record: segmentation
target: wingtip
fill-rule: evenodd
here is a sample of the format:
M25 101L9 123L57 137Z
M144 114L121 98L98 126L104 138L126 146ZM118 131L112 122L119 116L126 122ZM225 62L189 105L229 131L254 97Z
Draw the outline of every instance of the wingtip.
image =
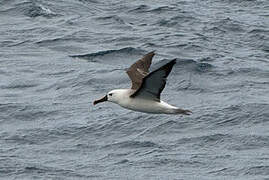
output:
M156 50L154 50L148 53L149 54L155 55Z
M155 50L150 52L149 52L142 57L144 58L152 58L155 54Z
M173 67L174 65L175 63L176 65L176 59L172 59L174 60L171 60L162 66L162 67L166 68L164 67Z
M168 64L174 64L172 65L176 64L176 59L171 60Z

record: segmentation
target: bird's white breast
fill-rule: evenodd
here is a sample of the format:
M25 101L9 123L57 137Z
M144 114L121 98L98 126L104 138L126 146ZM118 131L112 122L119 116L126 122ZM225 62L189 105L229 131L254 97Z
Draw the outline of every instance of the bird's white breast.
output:
M155 101L139 98L131 98L128 96L119 101L118 104L123 107L131 110L143 112L150 113L164 113L169 114L175 112L173 111L176 107L170 105L162 101L158 102L159 101Z
M131 94L134 93L134 90L130 89L123 89L117 92L119 93L117 99L114 103L118 104L123 107L131 110L149 113L159 113L172 114L176 111L173 111L177 108L173 106L166 103L162 101L158 102L160 101L149 100L149 99L135 97L135 98L130 97Z

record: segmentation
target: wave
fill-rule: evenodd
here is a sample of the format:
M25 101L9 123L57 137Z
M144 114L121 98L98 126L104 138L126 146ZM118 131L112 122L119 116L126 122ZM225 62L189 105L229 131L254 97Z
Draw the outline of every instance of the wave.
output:
M94 18L98 21L102 21L111 23L126 24L122 18L116 15L111 15L113 16L108 16Z
M161 19L156 22L155 25L167 27L182 27L183 25L184 24L193 23L197 21L198 21L198 19L191 15L187 15L183 13L180 15L178 15L168 19Z
M262 29L264 28L257 28L250 30L247 35L247 36L249 39L250 44L253 44L251 45L256 46L261 49L264 49L265 51L269 49L268 46L269 37L268 36L269 32L266 28Z
M49 18L54 17L59 15L51 10L48 6L32 1L27 1L15 5L15 7L9 8L3 11L1 11L1 13L13 15L23 14L24 15L33 18L41 16L44 17Z
M211 174L224 176L227 175L232 176L230 175L237 176L241 174L242 174L250 176L255 176L253 175L260 176L265 176L269 175L269 166L264 165L256 166L252 166L248 165L248 167L246 167L238 169L227 167L226 167L219 169L210 171L207 173Z
M70 57L75 58L79 58L84 59L90 62L95 62L105 64L107 64L115 66L115 65L125 67L123 68L128 68L129 66L130 65L140 58L142 58L140 57L146 53L142 50L136 48L130 47L126 47L121 49L115 50L111 50L101 51L94 53L85 54L77 55L70 55Z
M77 0L84 3L97 3L95 4L100 3L100 2L96 0Z
M32 17L36 17L40 16L47 17L47 18L56 16L59 14L57 14L51 10L47 7L41 4L36 3L32 2L26 4L28 5L24 7L23 11L26 16Z
M211 23L204 28L205 31L208 31L220 33L222 34L227 33L242 33L246 32L246 25L241 22L234 20L230 18L225 18Z
M257 175L262 176L260 175L268 176L269 174L269 166L263 165L259 165L261 166L253 166L245 168L243 170L245 175Z
M168 12L175 11L179 10L178 11L180 10L175 7L177 6L164 6L154 7L142 4L143 5L139 5L134 8L133 8L127 12L132 13L140 13L138 14L145 13L149 13L158 14Z
M5 112L5 115L1 116L1 120L0 122L7 122L7 121L11 122L11 120L15 122L16 124L16 121L34 121L42 119L44 120L56 115L58 112L55 110L49 109L45 109L41 108L36 105L30 105L22 103L2 103L4 104L0 104L0 112Z
M56 142L54 141L58 139L71 138L76 138L77 136L81 136L83 132L87 132L89 129L88 127L84 127L73 125L68 125L70 126L65 126L53 127L49 129L47 128L39 128L39 127L31 129L16 131L15 134L10 134L5 136L4 138L7 142L11 142L19 144L35 144L39 145ZM43 119L47 117L42 114L34 114L28 110L27 109L23 110L19 110L23 112L21 113L17 113L17 116L21 116L22 113L25 114L27 113L29 116L33 117L33 120L37 121L39 117ZM61 112L53 111L51 111L46 113L50 116L54 116ZM15 118L18 119L20 118Z
M269 136L251 135L242 135L228 134L216 133L216 134L197 136L185 138L182 138L176 141L176 146L179 146L183 144L185 145L189 144L193 147L202 148L210 148L213 146L216 148L238 151L256 149L264 148L268 148L269 146Z
M130 13L144 13L148 11L150 7L146 5L140 5L128 11Z
M269 104L265 104L251 103L252 104L238 105L233 105L231 106L218 111L218 112L221 116L220 121L215 125L222 126L234 126L239 125L243 123L251 124L255 124L267 122L269 117ZM233 114L233 116L230 115Z
M130 47L126 47L121 49L115 50L111 50L101 51L94 53L79 55L70 55L70 57L77 58L82 58L89 59L89 60L93 59L97 57L110 55L119 54L129 54L138 53L142 52L137 49Z
M167 12L176 11L177 9L173 6L160 6L155 8L154 8L147 11L147 12L158 13L159 14L160 13Z
M191 122L180 122L173 120L169 120L169 121L162 123L154 127L151 127L143 132L139 134L139 137L152 137L161 136L165 134L165 135L170 134L172 134L176 132L180 132L181 129L187 128L188 124L189 126Z
M210 72L214 67L213 65L209 63L196 61L191 59L178 59L177 61L176 68L179 68L187 70L189 72L194 72L199 73Z
M35 163L26 161L22 162L18 161L14 163L12 159L7 159L2 162L6 165L1 171L4 175L8 175L9 178L15 178L15 179L22 176L23 175L22 179L26 178L27 179L31 179L34 177L39 178L48 177L58 177L56 176L65 177L71 177L77 179L83 178L84 179L88 179L100 177L97 175L86 175L82 173L77 172L74 170L66 168L60 168L49 166L45 166ZM16 164L16 168L15 168L9 165L12 163Z
M117 143L109 144L104 146L103 148L132 148L130 149L136 148L134 149L139 148L160 148L161 146L157 144L150 141L134 141L128 140L130 141L125 141Z
M0 86L1 89L21 89L32 88L37 86L40 84L33 82L29 81L25 81L17 80L19 81L14 81L7 85L4 85Z

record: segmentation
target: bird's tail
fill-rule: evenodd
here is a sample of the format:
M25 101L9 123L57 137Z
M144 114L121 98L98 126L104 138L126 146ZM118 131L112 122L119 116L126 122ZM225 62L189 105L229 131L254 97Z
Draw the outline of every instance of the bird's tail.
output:
M193 111L181 109L180 108L176 108L175 110L174 108L174 113L177 114L190 115L192 112Z

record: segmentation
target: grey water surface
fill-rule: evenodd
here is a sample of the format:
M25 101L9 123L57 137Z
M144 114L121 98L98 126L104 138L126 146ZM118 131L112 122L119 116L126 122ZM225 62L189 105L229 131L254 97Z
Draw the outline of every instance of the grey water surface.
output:
M143 1L101 0L0 0L0 179L13 179L20 180L43 179L63 180L76 179L103 179L116 180L120 179L201 180L233 180L269 180L269 0L147 0ZM130 82L124 70L145 54L156 49L153 65L177 57L177 62L172 71L162 95L163 100L179 107L192 110L192 116L156 115L130 111L111 103L105 103L95 106L91 105L93 101L115 88L130 88Z

